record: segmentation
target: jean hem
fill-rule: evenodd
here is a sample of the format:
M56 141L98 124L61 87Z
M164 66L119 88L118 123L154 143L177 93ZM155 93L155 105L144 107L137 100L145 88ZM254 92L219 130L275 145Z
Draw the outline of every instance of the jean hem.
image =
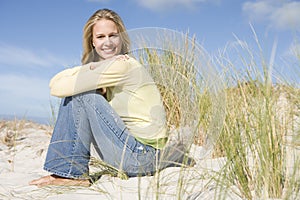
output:
M80 175L74 175L66 173L59 172L48 168L46 167L42 168L46 171L58 176L65 178L78 179L89 179L88 174Z

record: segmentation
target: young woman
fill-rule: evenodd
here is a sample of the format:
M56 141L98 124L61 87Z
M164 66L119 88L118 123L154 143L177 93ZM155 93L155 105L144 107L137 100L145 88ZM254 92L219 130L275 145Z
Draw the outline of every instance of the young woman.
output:
M60 107L57 120L48 150L44 168L52 174L30 182L31 185L43 186L48 185L91 185L88 178L89 170L88 165L90 157L90 146L93 142L102 160L124 172L130 177L147 175L173 164L160 165L161 150L167 142L166 123L166 116L159 91L145 68L133 58L128 56L130 42L123 23L120 17L113 10L102 9L95 12L89 19L84 28L82 66L67 69L54 76L50 82L51 95L63 98ZM178 156L172 163L177 161L182 162L182 156Z

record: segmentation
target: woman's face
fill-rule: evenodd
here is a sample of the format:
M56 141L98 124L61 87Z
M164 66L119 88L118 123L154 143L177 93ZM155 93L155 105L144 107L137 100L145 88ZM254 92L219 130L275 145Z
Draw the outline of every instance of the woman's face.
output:
M120 54L122 46L122 43L116 24L112 21L105 19L101 19L96 22L93 28L93 46L94 46L97 53L101 58L102 59L107 59L119 54Z

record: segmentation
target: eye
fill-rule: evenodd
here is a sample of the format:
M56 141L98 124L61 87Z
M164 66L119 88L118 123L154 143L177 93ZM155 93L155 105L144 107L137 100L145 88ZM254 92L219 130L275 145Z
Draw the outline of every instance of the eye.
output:
M115 33L116 34L112 34L108 37L114 38L119 37L119 34Z
M104 35L99 35L95 37L101 39L105 37Z

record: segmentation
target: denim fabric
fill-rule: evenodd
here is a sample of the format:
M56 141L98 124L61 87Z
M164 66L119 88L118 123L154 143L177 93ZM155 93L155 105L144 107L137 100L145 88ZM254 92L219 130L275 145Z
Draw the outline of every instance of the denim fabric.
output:
M54 174L68 178L82 178L89 174L88 164L90 157L90 148L91 142L95 144L99 154L103 161L127 173L128 176L133 176L151 174L155 173L160 151L154 148L143 144L136 140L129 132L122 120L109 104L103 96L92 92L89 92L70 97L63 98L61 103L57 120L50 143L47 154L46 160L44 165L44 169Z

